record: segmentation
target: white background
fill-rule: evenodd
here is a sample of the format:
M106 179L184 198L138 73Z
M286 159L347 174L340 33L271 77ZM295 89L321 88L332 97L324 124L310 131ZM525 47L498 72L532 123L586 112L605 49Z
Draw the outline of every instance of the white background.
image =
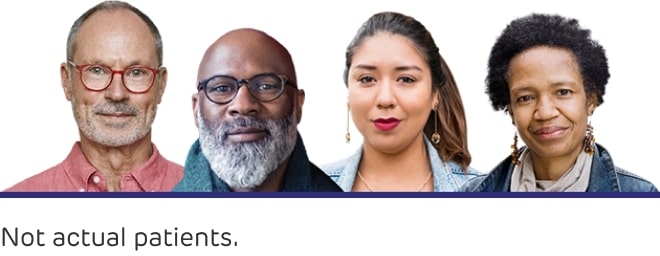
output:
M469 138L474 167L487 172L509 153L514 128L504 113L492 111L483 87L489 50L496 37L509 21L534 11L556 13L577 17L607 49L612 74L603 105L597 109L593 121L597 139L611 151L617 164L660 184L660 173L655 171L655 146L660 140L653 134L657 105L657 83L660 37L656 27L660 22L656 8L639 1L620 1L613 3L578 1L459 1L434 2L410 0L330 3L294 1L130 1L150 16L161 30L164 42L164 61L169 70L169 82L154 125L153 139L165 157L182 164L190 145L197 135L192 116L190 96L194 92L197 66L206 48L218 37L229 30L241 27L255 27L269 33L290 49L297 67L299 84L308 93L300 128L311 159L320 164L352 154L360 141L359 133L352 127L353 143L346 145L344 139L346 91L341 78L344 66L344 50L360 25L373 13L386 10L400 11L421 20L432 33L458 81L468 116ZM658 200L640 199L172 199L1 199L0 227L17 228L25 231L39 229L48 233L59 231L115 231L124 226L131 232L170 229L201 231L212 228L231 232L240 246L227 248L153 248L134 252L131 247L102 248L0 247L0 255L254 255L258 253L297 255L410 255L423 253L469 255L473 254L542 255L586 254L642 255L660 251L654 234L658 229ZM52 166L65 159L78 134L70 107L60 88L59 65L65 58L66 37L73 20L98 1L14 1L0 4L0 72L3 82L0 88L2 119L0 134L0 190Z
M161 31L164 43L164 65L169 69L169 81L153 127L153 140L166 158L183 165L190 144L198 137L193 118L191 96L195 91L197 67L204 51L214 40L231 29L250 27L264 30L283 43L291 51L297 70L299 87L307 91L300 130L312 161L320 165L351 155L362 140L358 132L351 123L352 142L347 145L344 141L346 113L346 89L342 81L345 48L361 24L371 15L380 11L397 11L416 17L430 30L454 74L462 95L468 118L469 145L473 158L472 166L483 172L487 172L509 154L514 130L509 117L502 113L493 111L483 88L489 51L496 37L512 19L534 12L558 13L577 18L606 49L612 76L608 85L604 104L596 110L592 120L597 141L603 144L612 154L616 164L660 185L660 173L655 169L656 147L660 141L654 133L657 106L660 33L656 32L660 19L651 2L633 1L600 2L586 1L449 1L435 2L410 0L325 2L313 1L129 1L151 17ZM70 107L60 87L59 66L65 59L67 34L74 20L99 1L14 1L0 6L0 49L1 99L0 161L3 165L0 175L0 190L63 161L79 135Z
M660 250L656 236L660 223L654 220L660 213L657 199L431 199L391 198L385 199L333 198L227 199L177 198L157 199L106 199L102 198L80 199L3 199L0 214L0 225L13 231L16 226L22 232L42 230L45 247L15 247L7 242L0 250L1 255L91 255L100 256L111 255L144 256L167 255L192 255L199 256L222 255L333 255L522 255L656 255ZM228 231L237 243L236 247L144 247L135 252L134 247L134 233L171 231L176 227L179 232ZM54 232L97 232L97 240L101 232L118 232L125 226L126 234L126 247L54 247L52 241ZM118 205L124 213L117 214ZM27 207L34 211L20 211Z

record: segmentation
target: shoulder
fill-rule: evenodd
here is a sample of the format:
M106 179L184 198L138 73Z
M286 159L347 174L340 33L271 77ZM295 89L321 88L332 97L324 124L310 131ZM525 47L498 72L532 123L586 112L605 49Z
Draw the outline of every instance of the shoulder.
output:
M160 172L159 176L162 175L162 179L160 179L160 183L155 185L160 188L155 191L171 191L176 185L180 183L184 176L184 168L180 165L170 161L163 158L164 162L160 165L165 167L156 171Z
M186 191L183 179L182 179L172 188L171 192L186 192Z
M154 154L156 154L157 159L159 168L162 168L175 175L178 175L183 174L183 170L184 170L183 166L172 161L164 157L158 149L155 144L156 143L152 143L152 147L154 152Z
M68 178L62 167L62 164L58 164L58 165L34 175L20 182L5 190L7 192L18 192L41 191L57 191L58 185L63 185L53 181L61 181Z
M184 167L181 165L173 162L167 159L163 158L162 157L163 162L166 167L165 169L169 175L176 176L178 176L180 179L183 175L184 171Z
M448 162L444 162L445 168L455 175L465 176L469 178L485 175L481 173L481 172L470 166L468 166L467 170L465 170L457 163L453 161L446 161Z
M5 190L6 191L13 191L17 192L24 191L42 191L46 192L53 191L68 191L72 190L72 181L75 179L64 169L74 169L66 166L74 166L78 163L88 163L80 148L79 142L74 142L67 156L63 161L52 167L46 170L32 176L24 180ZM76 184L81 181L75 181Z
M618 184L620 191L625 192L658 192L657 188L649 181L636 174L633 173L615 165L612 157L606 148L602 145L596 143L596 153L592 168L592 175L594 175L594 170L598 174L603 174L602 170L609 170L609 173L613 169L616 176L616 181Z
M480 184L482 184L487 177L487 175L483 174L485 175L481 175L474 177L473 177L466 181L462 187L461 187L460 191L467 192L479 192L480 190L479 191Z
M658 192L657 188L649 181L637 175L619 167L615 167L615 171L617 175L618 181L622 192Z
M465 183L461 189L461 191L472 192L504 192L508 191L508 189L512 167L511 164L511 157L509 156L502 161L494 168L487 174L481 174L471 178Z
M434 176L441 177L446 177L455 184L459 187L467 180L474 177L481 175L481 173L474 168L468 166L466 171L463 168L463 166L452 160L447 161L443 161L435 148L428 140L424 140L426 141L428 158L429 159Z
M466 171L457 163L453 161L442 162L442 169L444 169L450 177L449 179L453 180L457 191L463 191L459 189L468 181L472 179L484 176L486 176L475 169L469 166ZM442 172L434 172L438 175L442 175Z
M335 183L335 181L314 164L310 162L311 179L313 188L313 191L324 192L340 192L344 191Z
M337 179L343 172L345 167L349 161L350 158L345 158L340 160L338 160L330 163L319 165L320 169L328 176L334 180L338 180Z
M320 164L320 169L324 172L331 178L336 182L339 178L339 177L347 173L344 172L355 172L360 161L362 150L361 146L353 155L344 158L336 161L321 165Z

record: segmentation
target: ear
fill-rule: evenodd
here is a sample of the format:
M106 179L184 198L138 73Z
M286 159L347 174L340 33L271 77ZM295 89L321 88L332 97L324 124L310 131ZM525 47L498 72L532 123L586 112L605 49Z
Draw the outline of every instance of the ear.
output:
M305 98L305 94L304 90L301 89L297 91L296 110L297 123L300 123L302 116L302 109L304 102Z
M433 93L433 105L432 105L434 108L440 104L439 90L441 89L436 89Z
M159 70L159 86L156 87L157 91L156 100L156 104L160 104L163 95L167 84L167 80L168 76L167 69L166 67L161 67Z
M197 114L199 110L198 99L198 97L199 93L196 93L192 95L192 106L194 119L195 125L198 129L199 127L198 120L198 116Z
M67 101L71 101L72 95L72 93L71 88L69 84L69 79L70 81L68 74L69 74L68 69L68 64L65 62L61 64L60 69L61 81L61 85Z
M596 94L595 93L591 93L587 98L588 115L591 116L595 110L597 106L597 103L598 99Z
M507 106L505 109L505 113L509 115L511 119L512 125L516 126L515 125L515 120L514 116L513 111L512 111L510 106Z

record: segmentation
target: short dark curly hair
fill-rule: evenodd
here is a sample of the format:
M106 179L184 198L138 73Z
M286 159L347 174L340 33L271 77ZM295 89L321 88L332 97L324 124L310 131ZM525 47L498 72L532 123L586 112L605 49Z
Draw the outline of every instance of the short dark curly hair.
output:
M603 47L596 41L591 38L591 31L580 26L577 19L569 18L558 15L542 14L534 13L527 16L513 20L503 31L496 41L491 50L488 62L488 72L486 80L486 92L489 96L492 106L496 110L506 110L510 103L510 97L508 85L508 72L511 59L525 50L538 46L547 46L565 49L572 52L578 65L588 97L594 92L597 97L597 106L603 103L603 97L606 85L610 76L607 58Z

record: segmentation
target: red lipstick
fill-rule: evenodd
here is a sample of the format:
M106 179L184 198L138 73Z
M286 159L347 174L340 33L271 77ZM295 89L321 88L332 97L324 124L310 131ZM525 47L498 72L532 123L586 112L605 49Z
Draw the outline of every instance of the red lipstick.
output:
M379 118L373 121L375 127L381 130L386 131L392 130L398 126L400 122L400 120L395 118Z

